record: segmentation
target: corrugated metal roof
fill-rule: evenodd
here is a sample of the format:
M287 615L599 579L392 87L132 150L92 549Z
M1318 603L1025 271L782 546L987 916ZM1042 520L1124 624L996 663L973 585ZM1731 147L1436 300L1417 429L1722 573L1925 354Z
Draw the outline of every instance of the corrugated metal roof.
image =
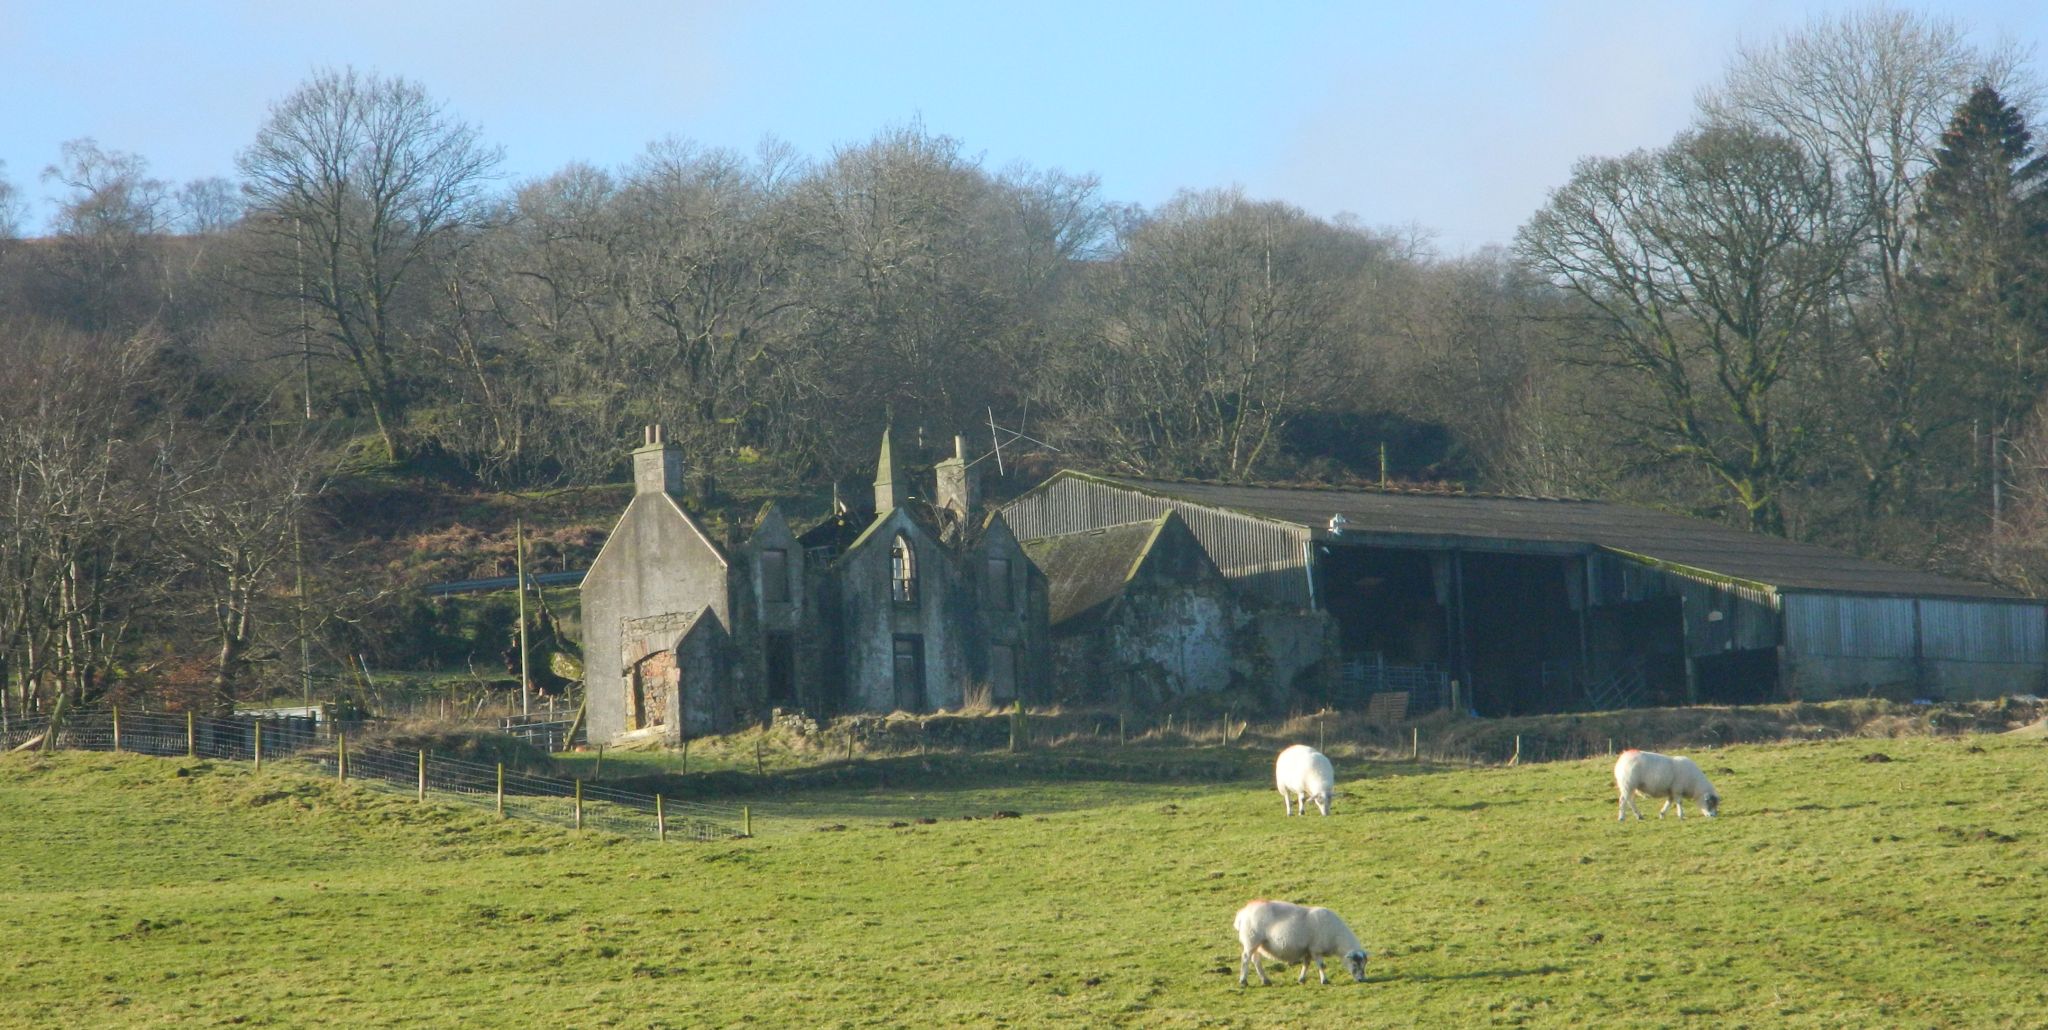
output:
M1415 547L1432 543L1480 548L1490 541L1567 547L1592 545L1682 567L1678 569L1790 590L1884 595L2016 599L2019 595L1995 586L1885 564L1816 546L1748 532L1696 518L1606 502L1389 490L1251 486L1094 476L1088 477L1138 490L1298 525L1323 533L1334 513L1346 517L1345 535L1416 537Z

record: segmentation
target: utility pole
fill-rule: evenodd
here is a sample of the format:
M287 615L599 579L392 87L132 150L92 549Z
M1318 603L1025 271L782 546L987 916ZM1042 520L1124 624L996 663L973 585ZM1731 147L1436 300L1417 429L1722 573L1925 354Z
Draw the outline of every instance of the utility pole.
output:
M516 554L519 626L518 630L519 670L521 681L521 712L523 717L531 715L531 707L526 608L525 599L527 584L524 558L523 535L523 518L515 522L515 540Z
M310 423L313 419L313 409L311 395L309 323L306 316L305 279L303 265L303 240L300 221L294 217L295 263L297 274L298 295L299 337L302 353L302 388L304 420Z
M300 656L300 676L302 684L302 705L311 709L311 689L310 652L306 626L307 599L305 573L300 529L295 517L293 526L297 600L298 604L297 625Z

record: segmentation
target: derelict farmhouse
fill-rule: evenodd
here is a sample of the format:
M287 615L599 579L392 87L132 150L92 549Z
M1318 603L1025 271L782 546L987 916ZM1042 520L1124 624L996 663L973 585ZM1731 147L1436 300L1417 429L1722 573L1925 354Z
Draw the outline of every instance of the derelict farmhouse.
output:
M960 450L934 466L931 494L916 489L884 432L871 511L847 509L800 533L771 504L744 543L721 549L680 504L684 455L654 428L633 456L636 493L582 584L591 736L719 732L785 708L824 714L932 710L970 702L1150 705L1216 692L1243 706L1363 705L1397 697L1408 710L1452 706L1493 716L1686 703L1745 703L1867 695L1958 700L2040 689L2048 658L2048 604L1987 585L1919 572L1687 517L1611 503L1384 489L1270 487L1142 480L1063 471L998 508L981 504L974 469Z

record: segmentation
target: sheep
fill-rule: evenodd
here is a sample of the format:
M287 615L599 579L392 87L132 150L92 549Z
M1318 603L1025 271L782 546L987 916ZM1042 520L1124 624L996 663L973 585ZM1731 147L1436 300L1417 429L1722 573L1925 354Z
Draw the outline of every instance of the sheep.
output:
M1623 752L1614 767L1614 777L1620 799L1617 821L1625 820L1627 813L1633 810L1639 820L1644 818L1633 802L1633 796L1639 793L1647 797L1667 799L1659 811L1660 819L1675 802L1678 808L1678 818L1683 819L1683 801L1692 798L1708 818L1716 816L1720 797L1698 765L1690 759L1631 749Z
M1296 983L1304 984L1310 961L1314 962L1322 984L1329 983L1324 964L1326 957L1341 955L1355 981L1364 982L1368 953L1338 914L1327 908L1302 906L1283 901L1254 899L1237 912L1234 923L1242 947L1239 986L1246 986L1249 972L1256 969L1263 985L1271 983L1262 967L1262 958L1291 963L1298 960L1303 964Z
M1328 758L1318 751L1305 745L1293 745L1280 752L1275 767L1276 785L1283 798L1283 804L1287 815L1305 814L1307 804L1313 800L1322 816L1327 817L1334 788L1334 770Z

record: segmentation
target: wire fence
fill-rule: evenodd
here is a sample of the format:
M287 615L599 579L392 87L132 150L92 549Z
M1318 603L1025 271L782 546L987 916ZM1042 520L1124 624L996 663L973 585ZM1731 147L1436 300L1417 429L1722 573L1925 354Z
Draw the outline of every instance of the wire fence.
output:
M67 714L54 728L47 717L15 718L0 728L0 752L29 747L57 750L117 751L165 757L182 756L254 762L292 762L313 773L385 791L410 794L418 799L491 810L500 817L537 821L568 828L666 840L701 841L751 836L751 811L746 807L674 800L665 797L449 758L423 750L407 751L350 743L346 731L307 717L209 717L188 713L124 714L116 711Z

